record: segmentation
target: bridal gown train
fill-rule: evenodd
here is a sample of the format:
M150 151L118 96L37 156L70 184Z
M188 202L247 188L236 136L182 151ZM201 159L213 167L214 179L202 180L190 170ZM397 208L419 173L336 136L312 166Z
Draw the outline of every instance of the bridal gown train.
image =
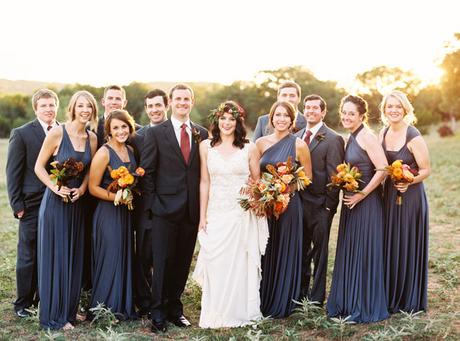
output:
M240 188L244 186L249 176L248 152L249 148L248 144L228 157L224 157L214 148L208 146L208 168L210 176L210 189L207 216L207 231L198 233L198 238L201 246L193 277L202 288L201 312L199 326L203 328L239 327L261 318L259 288L261 277L261 256L264 252L268 237L268 228L266 219L257 218L251 213L242 209L238 203L239 193Z

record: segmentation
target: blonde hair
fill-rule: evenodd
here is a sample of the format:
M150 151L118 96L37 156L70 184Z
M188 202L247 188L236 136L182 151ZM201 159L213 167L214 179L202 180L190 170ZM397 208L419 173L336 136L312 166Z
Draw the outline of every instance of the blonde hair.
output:
M37 103L39 99L44 98L49 99L47 98L52 98L55 100L56 106L56 111L59 106L59 100L57 94L53 91L49 89L41 89L39 90L33 94L32 99L32 106L34 111L38 110L37 109Z
M70 99L67 111L67 116L70 121L74 121L76 116L75 113L76 105L77 101L81 96L88 100L92 108L92 114L91 119L89 123L91 129L96 131L98 123L98 108L97 103L94 97L90 92L83 90L76 92Z
M388 120L385 115L385 107L387 102L390 97L397 99L401 104L404 110L405 114L403 119L407 124L412 125L416 123L417 119L414 113L414 107L410 102L406 94L398 90L394 90L384 96L379 107L381 114L381 120L387 127L389 124Z

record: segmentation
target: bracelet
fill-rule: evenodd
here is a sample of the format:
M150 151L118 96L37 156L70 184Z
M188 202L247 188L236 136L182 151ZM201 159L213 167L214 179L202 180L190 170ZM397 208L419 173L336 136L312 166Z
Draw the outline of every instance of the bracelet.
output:
M368 193L364 191L360 191L359 193L363 195L365 198L368 194Z

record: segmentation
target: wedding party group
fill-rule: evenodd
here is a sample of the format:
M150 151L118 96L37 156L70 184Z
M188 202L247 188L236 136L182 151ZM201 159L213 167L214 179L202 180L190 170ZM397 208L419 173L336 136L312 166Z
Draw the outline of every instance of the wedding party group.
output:
M15 217L19 220L16 273L17 297L13 305L17 317L29 317L32 307L38 307L40 326L45 329L74 329L77 321L92 320L100 307L108 308L121 321L145 317L151 319L151 332L166 332L170 323L181 328L192 325L185 316L182 298L187 280L195 280L202 290L199 326L203 328L239 327L249 325L265 317L286 318L294 312L300 301L307 300L324 309L328 317L340 317L358 323L369 323L384 320L394 313L426 311L427 306L428 242L428 205L423 182L431 173L427 144L414 125L416 119L413 107L404 92L394 90L383 97L380 107L383 128L376 134L367 124L368 104L361 96L349 94L342 98L339 107L340 122L349 135L345 138L326 125L327 103L319 94L309 94L302 99L300 86L292 80L279 85L276 100L266 115L260 116L251 142L245 127L246 110L238 103L228 99L209 113L209 127L205 128L191 121L190 114L195 102L194 90L188 84L177 84L167 93L160 89L149 90L144 99L144 108L150 122L142 128L125 109L127 100L124 88L113 84L105 88L101 103L105 113L99 115L96 98L84 89L73 94L68 105L66 123L55 120L60 101L53 90L40 89L31 97L36 119L11 131L6 168L9 201ZM330 290L326 296L329 239L332 221L341 200L341 205L336 252ZM84 310L79 308L82 289L91 290L90 302ZM199 250L193 273L189 275L197 239Z

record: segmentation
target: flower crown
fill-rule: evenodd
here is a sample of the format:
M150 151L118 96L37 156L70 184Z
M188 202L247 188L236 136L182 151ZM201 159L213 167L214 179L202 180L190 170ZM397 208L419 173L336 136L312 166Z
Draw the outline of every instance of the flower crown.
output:
M244 115L242 108L235 103L229 102L224 102L219 105L217 109L215 109L211 110L209 115L208 116L208 120L212 123L216 124L217 123L219 118L225 113L231 114L235 119Z

